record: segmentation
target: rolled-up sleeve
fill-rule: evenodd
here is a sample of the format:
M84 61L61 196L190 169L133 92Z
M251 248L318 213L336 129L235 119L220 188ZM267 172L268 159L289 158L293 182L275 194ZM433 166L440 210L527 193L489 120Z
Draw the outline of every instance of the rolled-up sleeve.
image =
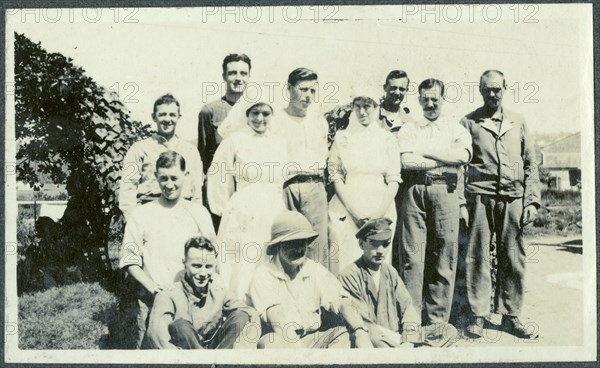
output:
M340 155L339 146L339 140L344 138L339 134L335 139L330 151L327 163L328 166L329 182L334 183L339 181L344 182L345 178L345 171L342 160Z
M321 266L318 272L318 279L322 281L318 285L318 290L320 301L320 306L326 310L334 312L339 310L339 303L341 298L349 298L350 294L345 290L340 282L333 274L323 267Z
M454 129L454 135L453 146L463 148L469 153L469 157L468 161L470 162L472 158L473 153L472 144L472 139L471 135L467 129L463 125L459 123L453 125Z
M248 292L249 300L252 305L256 310L263 321L268 322L266 312L271 307L282 304L279 287L280 287L279 280L275 277L265 268L258 268L256 271L251 282Z

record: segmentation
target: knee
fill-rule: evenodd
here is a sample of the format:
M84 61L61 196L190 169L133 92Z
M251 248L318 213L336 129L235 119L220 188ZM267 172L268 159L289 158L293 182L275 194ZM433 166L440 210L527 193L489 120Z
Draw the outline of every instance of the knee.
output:
M295 344L291 344L289 341L284 338L282 334L272 332L267 334L266 334L259 339L257 346L260 349L283 348L291 348L296 347Z
M194 331L195 332L194 328L191 322L187 320L183 319L180 318L170 323L168 327L169 334L172 336L177 336L190 331Z

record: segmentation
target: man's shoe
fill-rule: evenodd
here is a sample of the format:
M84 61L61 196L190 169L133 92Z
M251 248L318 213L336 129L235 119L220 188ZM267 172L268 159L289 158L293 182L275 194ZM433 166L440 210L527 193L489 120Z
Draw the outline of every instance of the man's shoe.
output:
M533 339L538 337L538 335L528 331L528 329L523 326L518 317L514 316L503 315L501 323L501 330L509 333L519 338L526 339Z
M484 317L480 316L475 316L472 321L469 325L466 330L468 337L475 338L479 338L483 336L483 332L485 320Z

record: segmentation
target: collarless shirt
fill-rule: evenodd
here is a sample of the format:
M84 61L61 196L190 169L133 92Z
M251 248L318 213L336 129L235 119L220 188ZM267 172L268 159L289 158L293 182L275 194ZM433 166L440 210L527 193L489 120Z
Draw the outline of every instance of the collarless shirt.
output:
M212 240L216 237L210 214L200 203L181 200L173 207L169 208L164 206L158 201L150 202L134 209L126 225L122 246L120 252L119 268L123 268L133 265L139 265L153 281L163 286L172 284L177 279L177 275L183 268L184 245L189 238L196 235L202 235Z
M289 115L285 110L280 110L277 115L277 119L272 126L273 132L286 140L288 154L286 166L286 180L298 175L323 175L328 154L328 145L327 141L328 133L328 124L324 117L310 110L305 117L297 117Z

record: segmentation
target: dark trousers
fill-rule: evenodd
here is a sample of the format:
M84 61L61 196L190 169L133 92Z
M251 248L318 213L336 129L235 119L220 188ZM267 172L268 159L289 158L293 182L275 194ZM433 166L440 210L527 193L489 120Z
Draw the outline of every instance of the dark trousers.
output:
M457 192L449 190L447 184L439 184L427 185L405 183L402 193L401 216L399 221L400 255L402 264L400 274L411 296L417 312L420 316L422 308L427 319L426 323L448 322L452 304L456 271L458 246L459 206Z
M523 209L523 199L498 196L492 196L466 193L466 197L470 220L470 231L468 239L468 252L466 262L466 277L467 295L472 312L477 316L486 316L490 313L491 281L490 252L490 244L494 235L496 236L497 258L498 264L495 300L495 313L517 316L521 310L523 298L526 255L523 239L521 220Z
M231 313L210 340L202 341L197 332L190 321L182 319L175 320L168 327L171 338L171 342L175 345L183 349L232 349L240 336L244 327L250 320L248 314L242 311L236 310Z

